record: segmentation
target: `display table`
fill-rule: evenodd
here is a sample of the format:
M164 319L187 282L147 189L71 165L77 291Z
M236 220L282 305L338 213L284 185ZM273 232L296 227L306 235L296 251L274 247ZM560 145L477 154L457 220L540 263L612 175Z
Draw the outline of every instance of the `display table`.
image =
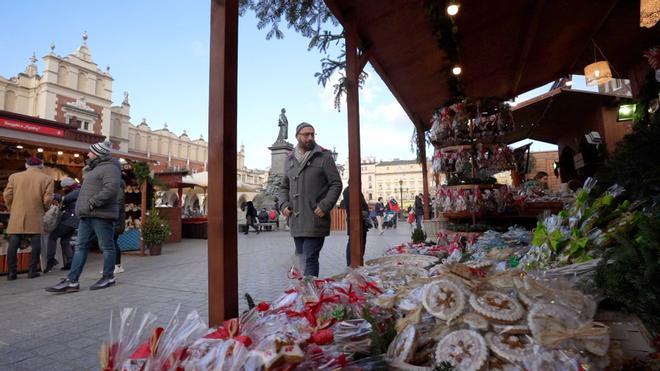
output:
M169 243L180 242L182 238L182 230L181 207L159 207L155 209L157 209L159 214L162 219L167 221L170 227L171 233L170 238L164 242Z
M181 220L182 232L182 238L204 239L208 239L207 238L208 221L206 217L196 217L192 218L186 218Z

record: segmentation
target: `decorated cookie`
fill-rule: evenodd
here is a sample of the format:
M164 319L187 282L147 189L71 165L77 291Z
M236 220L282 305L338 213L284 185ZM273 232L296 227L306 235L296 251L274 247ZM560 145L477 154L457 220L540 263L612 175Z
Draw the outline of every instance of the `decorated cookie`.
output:
M484 291L470 296L470 304L475 311L485 316L485 317L505 322L514 322L522 318L524 311L520 303L514 299L504 294L494 291Z
M552 349L563 348L572 345L592 353L599 356L603 356L608 352L610 339L608 326L597 322L583 322L574 311L563 306L554 304L537 304L530 311L528 315L529 326L535 341L542 345Z
M414 325L409 325L394 338L388 349L387 354L389 358L397 361L406 362L410 360L414 354L415 348L416 348L417 332Z
M486 318L476 313L471 312L466 314L462 317L462 321L473 329L478 330L487 330L489 326L489 323Z
M525 356L526 356L533 351L533 341L526 335L499 334L489 333L485 337L486 341L493 353L502 358L511 362L522 362Z
M437 364L445 361L450 363L457 369L467 371L475 371L481 369L484 365L488 358L488 350L485 340L480 334L475 331L469 330L458 330L447 335L438 342L435 352L435 359Z
M463 291L454 283L448 280L444 279L433 282L427 285L425 294L422 301L424 307L431 315L448 322L458 317L463 311L465 307L465 297Z

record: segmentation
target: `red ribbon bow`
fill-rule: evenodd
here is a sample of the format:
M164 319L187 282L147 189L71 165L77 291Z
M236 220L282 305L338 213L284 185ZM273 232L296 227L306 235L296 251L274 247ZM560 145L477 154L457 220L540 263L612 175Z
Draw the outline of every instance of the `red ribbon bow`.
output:
M377 286L375 282L371 281L365 280L365 283L359 286L359 289L366 293L370 290L377 294L382 294L383 291Z
M336 290L343 294L347 296L349 300L349 303L354 304L358 303L363 302L366 300L364 296L358 295L356 291L353 290L353 288L352 284L350 284L348 290L346 290L342 287L338 287Z
M203 338L214 339L227 339L232 338L239 342L241 342L245 347L249 347L252 343L251 339L248 336L240 335L240 331L239 320L236 318L234 318L223 322L223 325L215 331L207 335Z

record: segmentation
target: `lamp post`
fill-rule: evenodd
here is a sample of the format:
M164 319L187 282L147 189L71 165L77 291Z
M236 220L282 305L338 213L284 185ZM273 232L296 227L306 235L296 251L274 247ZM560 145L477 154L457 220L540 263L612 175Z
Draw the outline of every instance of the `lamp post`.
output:
M399 182L400 186L400 197L399 204L401 208L403 204L402 201L403 203L403 199L402 195L403 193L403 189L402 186L403 182L400 178Z

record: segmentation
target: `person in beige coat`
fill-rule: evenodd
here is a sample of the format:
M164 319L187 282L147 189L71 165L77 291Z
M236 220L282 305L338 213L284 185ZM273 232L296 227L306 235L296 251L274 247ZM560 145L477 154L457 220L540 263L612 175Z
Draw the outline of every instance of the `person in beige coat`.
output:
M10 215L7 230L10 240L7 253L9 269L8 280L15 280L17 276L17 251L23 238L30 237L32 252L28 278L34 278L39 276L38 269L38 264L41 251L41 235L43 231L43 215L52 203L54 190L54 179L42 172L43 160L33 156L26 163L26 170L21 172L10 175L7 185L3 193Z

